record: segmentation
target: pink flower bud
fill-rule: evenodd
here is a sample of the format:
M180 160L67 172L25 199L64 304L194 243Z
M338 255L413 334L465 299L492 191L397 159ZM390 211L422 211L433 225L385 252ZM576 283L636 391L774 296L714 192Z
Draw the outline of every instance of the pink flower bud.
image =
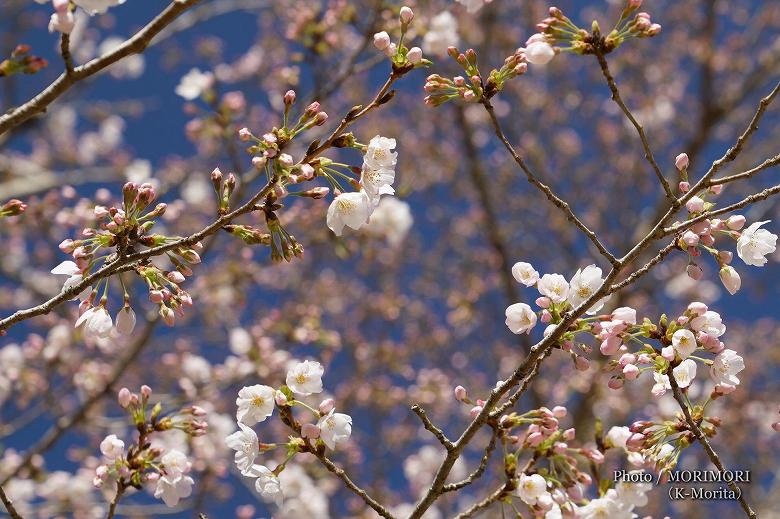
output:
M324 400L319 404L318 411L324 415L329 413L335 406L335 402L333 398L329 398Z
M699 235L690 230L684 232L681 239L684 244L689 247L694 247L698 245L699 241Z
M586 371L589 369L590 363L588 359L582 356L576 356L575 361L575 368L580 371Z
M530 433L526 439L526 442L529 446L534 447L538 446L544 439L544 435L539 432Z
M553 449L555 453L560 454L565 454L567 449L568 449L568 445L566 443L562 442L557 442L553 445Z
M716 185L710 186L709 190L712 194L717 195L718 195L722 192L724 187L723 184L718 184Z
M725 266L719 271L719 276L724 286L731 295L734 295L741 287L741 279L738 273L733 267L729 266Z
M545 309L550 307L551 301L549 298L545 297L540 297L535 300L536 305Z
M625 353L620 357L619 361L619 365L624 367L627 365L636 363L637 356L631 353Z
M696 263L692 263L687 266L686 271L688 276L692 279L696 280L696 281L700 280L703 276L703 271Z
M407 6L403 6L400 10L399 16L402 23L407 24L411 22L414 17L414 13L411 8Z
M623 374L627 380L634 380L639 376L640 372L639 368L633 364L627 364L623 369Z
M293 90L288 90L285 94L283 100L284 98L284 103L289 106L290 105L294 104L294 103L296 99L296 92Z
M257 156L253 157L251 162L256 169L260 169L264 168L267 162L267 158L265 157L260 156Z
M700 243L708 247L712 246L715 242L715 237L710 234L706 234L701 236Z
M678 189L682 192L685 193L689 191L691 187L689 182L685 181L680 181L678 185Z
M661 353L662 357L670 362L674 360L675 356L675 351L672 345L662 348Z
M704 211L705 204L704 200L697 196L693 196L686 204L687 210L692 213L699 213Z
M252 134L250 130L248 128L244 127L239 130L238 133L240 140L244 141L248 141L252 138Z
M552 319L552 314L546 309L542 311L541 317L540 319L542 323L549 323Z
M731 215L726 221L726 225L729 229L734 230L739 230L743 228L746 222L746 218L742 215Z
M575 434L576 434L575 428L568 428L570 429L566 429L563 433L563 438L567 441L571 441L575 438Z
M474 406L470 411L470 415L473 419L474 418L480 414L482 412L483 408L482 406Z
M381 51L386 49L390 44L390 38L387 32L383 31L374 34L373 39L373 43L376 48Z
M185 279L184 275L177 271L170 271L166 276L168 280L174 283L178 284L182 283L186 280Z
M611 377L609 381L608 382L608 386L610 389L617 390L623 387L624 383L624 382L623 378L617 377Z
M147 385L142 385L141 388L140 392L143 397L148 399L151 395L152 393L152 389Z
M733 258L733 253L729 251L719 251L718 254L718 258L721 263L724 264L729 265Z
M422 50L418 47L413 47L407 52L407 57L408 61L412 64L419 64L422 60L423 55Z
M773 424L772 422L772 427L776 432L780 432L780 422L774 422Z
M687 310L692 314L698 316L702 315L707 312L708 306L701 302L693 302L688 305Z
M466 390L463 386L459 385L455 387L454 391L454 395L457 401L463 402L467 397L467 392Z
M680 153L675 159L675 165L678 170L682 171L688 168L689 162L689 158L686 153Z
M281 391L277 390L274 395L275 401L278 406L283 406L287 405L288 401L288 400L285 394Z
M124 387L119 390L118 395L118 402L121 408L126 408L130 405L131 399L131 393L129 389Z
M553 415L557 418L562 418L566 416L567 414L567 408L563 406L555 406L552 410Z

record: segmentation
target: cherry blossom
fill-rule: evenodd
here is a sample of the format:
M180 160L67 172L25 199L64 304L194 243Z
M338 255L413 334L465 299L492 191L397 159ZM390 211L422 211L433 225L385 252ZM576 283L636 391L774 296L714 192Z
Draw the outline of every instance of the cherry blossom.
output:
M100 14L104 13L111 7L117 6L125 3L125 0L73 0L74 3L86 11L91 15Z
M583 302L592 296L603 285L602 270L593 264L583 269L578 269L569 283L568 295L567 299L572 306L576 308ZM589 314L596 314L604 305L606 298L603 298L586 311Z
M525 332L528 333L533 329L537 321L537 316L527 304L523 303L517 303L510 306L506 309L506 324L513 333L520 334Z
M252 425L256 423L265 421L273 413L274 407L274 389L265 385L244 386L239 392L236 401L238 408L236 416L239 422L248 425Z
M735 376L745 368L745 364L743 358L737 354L734 350L726 349L719 354L714 359L710 370L711 376L716 384L724 384L732 386L737 386L741 381Z
M683 361L676 367L672 370L675 379L679 387L682 388L688 387L696 376L697 366L695 361L691 359L687 359Z
M547 482L541 475L537 474L528 475L522 474L518 481L518 488L517 492L519 497L526 503L532 505L536 503L537 499L546 493L547 486Z
M428 30L423 37L422 48L425 53L440 56L445 56L449 47L457 46L459 41L457 19L448 11L444 11L431 18Z
M100 447L101 452L106 459L113 460L123 455L125 445L122 440L118 439L116 435L112 434L109 435L101 442Z
M327 225L333 231L336 236L341 236L344 228L346 226L356 230L367 224L374 207L373 203L366 191L362 190L358 192L343 193L337 196L330 205L327 214Z
M305 396L322 392L323 386L321 378L325 370L319 362L306 360L302 362L298 363L289 370L286 377L286 385L291 389L293 393Z
M681 358L685 359L695 351L698 346L694 334L690 330L684 329L680 329L675 332L672 337L672 344L674 349Z
M203 72L196 68L192 68L187 74L182 77L175 90L176 94L189 101L195 100L201 96L203 92L211 88L214 82L214 77L212 73L208 72Z
M103 305L89 307L78 319L75 324L76 328L82 327L85 337L93 339L101 339L108 338L113 328L113 321L107 310Z
M512 274L516 281L528 287L534 286L539 279L539 273L535 270L531 264L524 262L516 262L512 268Z
M347 441L351 435L352 429L352 418L348 415L341 413L337 413L332 409L328 414L320 418L316 425L320 431L319 437L326 445L329 449L336 449L337 446Z
M172 507L176 506L180 500L191 495L194 480L186 474L190 471L191 465L186 456L181 452L177 450L171 450L162 456L161 461L164 473L159 478L154 493L155 498L162 499L168 507Z
M228 436L225 440L227 446L236 451L235 456L235 462L240 471L245 475L250 471L258 453L259 443L257 435L253 429L239 422L239 430Z
M255 464L247 471L246 475L252 477L257 478L255 482L255 489L265 501L274 503L278 506L281 506L284 498L280 481L277 475L273 471L262 465Z
M563 276L559 274L544 274L538 282L537 287L540 293L548 298L555 303L561 303L567 300L569 289L569 284Z
M767 262L766 255L775 252L776 248L777 236L769 231L759 228L770 221L763 221L751 224L748 228L743 231L737 241L737 254L747 265L764 266Z
M82 271L74 261L64 261L51 270L51 274L60 275L64 275L68 276L63 285L63 291L67 290L74 286L78 285L83 279ZM91 290L88 286L78 294L73 297L72 300L81 299L85 299Z

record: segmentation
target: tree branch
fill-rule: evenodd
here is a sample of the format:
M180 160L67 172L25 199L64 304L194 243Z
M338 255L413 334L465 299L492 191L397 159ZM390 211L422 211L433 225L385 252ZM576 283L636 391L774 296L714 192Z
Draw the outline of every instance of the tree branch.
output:
M645 158L652 168L660 183L667 197L670 201L674 202L676 198L672 191L668 182L661 171L655 159L651 149L643 127L636 119L623 101L616 83L608 67L607 61L600 47L595 44L594 49L602 72L612 93L612 99L620 108L624 114L634 127L639 135L644 151Z
M546 185L540 181L530 169L523 159L515 150L505 135L499 123L492 105L489 100L485 99L482 102L490 117L495 134L500 139L515 161L526 175L528 182L544 193L547 199L563 212L566 218L580 229L591 241L598 250L609 262L613 267L617 264L617 260L613 254L601 243L595 233L588 228L572 211L570 205L559 197Z
M425 429L431 432L444 447L447 451L451 451L454 447L451 441L446 436L441 429L437 428L430 420L422 407L418 405L413 405L411 408L414 413L418 416L423 424Z
M682 392L677 383L673 374L669 373L669 379L673 392L674 398L678 403L682 410L687 424L713 464L722 472L726 470L718 455L712 447L707 438L700 428L697 422L693 419L683 396ZM742 492L733 481L729 480L727 484L738 496L739 502L747 516L751 519L755 519L757 516L745 498Z
M23 123L35 115L45 111L49 105L78 82L97 73L127 56L143 52L155 36L178 17L182 13L201 0L175 0L147 25L114 50L87 63L69 70L68 63L72 68L72 62L69 58L71 52L63 50L68 45L69 38L62 36L61 44L63 55L66 65L66 70L53 82L38 94L20 106L13 109L0 117L0 135Z

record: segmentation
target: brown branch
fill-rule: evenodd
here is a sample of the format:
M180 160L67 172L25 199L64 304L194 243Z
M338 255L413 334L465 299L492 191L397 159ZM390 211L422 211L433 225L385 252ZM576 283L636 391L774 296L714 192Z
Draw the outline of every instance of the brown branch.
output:
M394 519L394 517L387 509L374 499L368 495L366 491L361 488L352 481L343 469L339 467L326 456L313 450L314 455L317 457L327 470L343 481L346 486L354 493L359 496L362 500L382 517L389 519Z
M419 405L413 405L411 409L420 419L425 429L431 432L444 447L447 451L451 451L454 447L451 441L446 436L441 429L438 428L431 422L426 413Z
M510 492L514 489L511 482L506 482L487 497L481 501L479 501L463 512L455 516L454 519L467 519L474 516L478 513L483 511L496 502L504 498Z
M64 32L61 36L60 47L61 55L63 59L65 66L65 74L69 76L74 73L74 65L72 56L70 50L70 35Z
M705 212L691 219L671 226L662 230L665 235L676 233L704 220L728 213L745 207L756 202L766 199L776 194L780 193L780 185L776 185L753 194L733 204L714 210Z
M707 187L712 186L726 184L734 181L751 177L763 170L774 166L780 164L780 154L766 160L757 166L746 171L728 176L710 180L706 184Z
M111 500L106 518L107 519L113 519L118 504L125 490L125 486L120 479L116 484L117 488L117 491L113 499Z
M0 485L0 499L5 507L8 513L12 519L23 519L23 516L18 513L13 504L13 502L5 493L2 487Z
M523 159L516 151L505 135L501 128L492 105L489 100L485 99L482 102L490 117L494 131L526 176L528 181L543 193L549 201L564 213L566 219L578 227L590 240L598 250L609 262L613 267L617 265L617 259L600 241L594 232L589 229L573 212L569 204L556 195L546 184L542 183L530 169Z
M45 111L50 104L72 87L76 83L97 73L127 56L143 52L155 36L178 17L182 13L197 3L200 0L177 0L173 2L148 24L116 49L71 70L63 73L53 82L38 94L20 106L13 109L0 117L0 135L23 123L35 115ZM62 47L66 46L69 39L63 36ZM69 52L63 54L67 68Z
M673 374L669 373L669 381L673 391L674 398L678 403L682 410L686 421L689 427L711 461L721 473L727 471L718 455L712 447L708 439L692 416L683 396L682 392L677 383ZM752 509L747 501L744 497L743 493L733 481L728 481L727 484L737 495L741 506L748 517L754 519L758 516Z
M654 157L643 127L636 119L623 101L614 78L609 70L607 61L600 47L597 44L594 48L602 73L606 80L612 94L611 98L620 108L626 117L635 128L640 138L644 151L645 158L652 168L662 187L667 197L670 201L674 202L676 198L672 191L668 182L661 171Z
M477 468L464 479L458 482L445 485L441 491L446 492L456 491L465 487L471 484L482 476L486 469L491 456L495 449L499 433L498 427L494 427L490 440L484 451L483 455Z

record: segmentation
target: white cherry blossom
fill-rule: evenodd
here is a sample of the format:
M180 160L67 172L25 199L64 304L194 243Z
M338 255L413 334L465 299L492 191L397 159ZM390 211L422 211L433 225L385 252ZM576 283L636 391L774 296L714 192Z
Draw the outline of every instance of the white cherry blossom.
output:
M529 475L523 474L519 477L517 492L519 497L526 503L530 505L534 505L539 497L546 493L547 483L543 476L536 474Z
M113 460L120 457L124 454L125 443L114 434L110 434L104 438L100 445L100 450L104 457L110 460Z
M507 308L505 312L506 316L506 324L511 331L516 334L521 334L525 332L530 333L536 324L537 320L537 316L530 306L524 303L515 303Z
M367 224L373 211L374 205L365 190L357 192L349 192L340 194L333 200L328 209L327 214L327 226L338 236L342 235L344 227L346 226L356 230Z
M296 364L293 368L288 371L286 378L286 384L294 393L305 396L322 392L323 387L321 378L325 370L319 362L307 360Z
M756 266L764 266L768 261L765 256L776 251L777 236L769 231L759 228L770 221L763 221L761 222L755 222L742 232L737 242L737 254L746 264Z
M269 386L263 385L244 386L239 392L236 401L238 408L236 417L238 422L250 425L264 421L272 414L275 406L274 397L274 389Z
M732 386L737 386L740 382L736 375L743 370L745 366L743 358L737 354L734 350L726 349L716 356L711 367L711 375L716 384L724 384Z
M74 261L64 261L51 270L51 274L68 276L63 285L62 291L70 289L72 287L77 285L82 282L83 278L82 272ZM91 288L87 287L70 300L83 299L89 295Z
M568 300L572 307L576 308L599 290L603 284L602 269L594 265L590 265L581 270L579 268L569 283ZM587 314L596 314L603 306L608 298L602 298L587 310Z
M679 387L682 388L688 387L695 378L697 370L697 366L695 361L691 359L687 359L683 361L676 367L672 370L675 379Z
M329 449L334 449L340 444L347 441L351 435L352 427L352 418L348 415L341 413L336 413L333 408L329 413L319 419L317 426L320 430L320 438L326 445Z
M255 484L255 488L265 502L272 502L279 506L283 504L283 493L279 478L269 469L262 465L255 464L247 471L246 475L257 478Z
M90 15L101 14L105 13L108 9L125 3L125 0L72 0L76 5L87 11Z
M75 324L76 329L83 325L83 332L85 337L93 339L101 339L108 338L113 328L113 320L104 306L100 305L96 307L91 307L84 312L78 319Z
M725 325L723 325L721 317L718 313L710 310L707 310L704 314L692 319L690 325L693 330L703 332L714 337L720 337L725 333L726 329Z
M534 269L532 265L526 262L516 262L512 268L512 274L516 281L527 287L530 287L536 284L539 279L539 273Z
M225 442L228 448L236 451L235 456L235 461L236 465L242 473L246 475L253 465L259 450L259 443L257 435L253 429L239 422L238 425L240 430L233 433L226 437Z
M694 334L690 330L684 329L680 329L675 332L672 337L672 346L682 359L685 359L697 349L697 343Z
M559 274L544 274L537 284L537 288L541 294L547 297L554 303L560 303L566 300L569 292L569 284L563 276Z
M175 89L175 93L186 100L191 101L200 97L204 91L210 88L214 82L214 77L212 73L208 72L203 72L196 68L192 68L188 73L183 76Z

